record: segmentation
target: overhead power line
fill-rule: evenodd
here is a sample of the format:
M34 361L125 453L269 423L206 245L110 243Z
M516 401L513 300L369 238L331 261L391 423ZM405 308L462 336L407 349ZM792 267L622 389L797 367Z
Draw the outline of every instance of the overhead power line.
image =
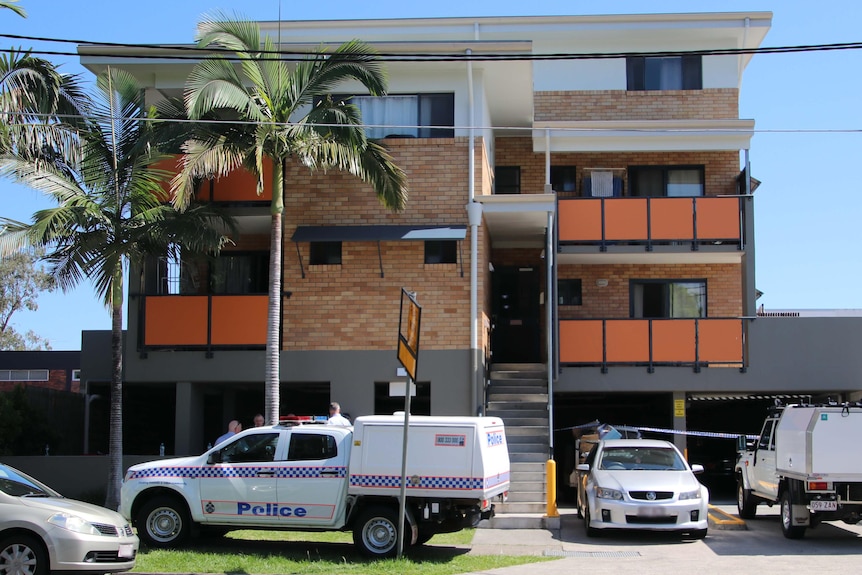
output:
M737 48L669 51L624 52L569 53L530 54L494 53L478 54L472 53L442 55L438 53L408 52L401 53L379 52L375 55L383 61L419 62L494 61L538 61L561 60L616 59L635 57L668 57L690 55L712 56L727 55L768 54L854 50L862 49L862 41L840 43L750 48ZM132 59L198 60L205 55L220 54L231 60L237 59L236 51L222 48L200 48L188 45L143 44L107 42L28 36L12 34L0 34L0 37L8 39L107 47L137 49L152 54L98 54L102 57ZM311 51L278 49L269 51L259 50L253 54L271 55L273 60L300 61L318 53ZM39 50L31 49L31 54L69 56L80 56L79 52ZM154 54L167 50L190 54ZM17 48L6 48L0 52L22 51Z
M862 128L822 129L795 129L697 128L627 128L613 127L614 132L683 134L688 133L741 134L862 134ZM155 123L234 125L249 125L288 126L292 123L236 120L196 119L146 117L142 118L115 116L114 121L135 121ZM593 132L606 132L609 128L595 127L578 127L562 126L549 128L525 126L474 126L473 129L518 132L543 132L547 130L558 132L586 133ZM410 129L446 129L468 131L468 126L452 126L436 125L432 126L403 124L362 124L358 127L369 128ZM110 116L97 114L88 116L73 114L28 114L27 117L36 117L66 119L89 119L99 121L108 121L112 119ZM316 124L308 123L309 126L336 128L337 127L357 127L353 124ZM24 117L26 114L13 112L7 115Z

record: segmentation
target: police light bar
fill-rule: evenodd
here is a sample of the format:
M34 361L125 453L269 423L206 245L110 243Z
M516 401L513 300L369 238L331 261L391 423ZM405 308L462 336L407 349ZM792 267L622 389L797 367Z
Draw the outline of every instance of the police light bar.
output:
M327 416L295 415L289 415L285 416L280 416L278 424L284 426L291 426L315 423L325 423L329 420Z

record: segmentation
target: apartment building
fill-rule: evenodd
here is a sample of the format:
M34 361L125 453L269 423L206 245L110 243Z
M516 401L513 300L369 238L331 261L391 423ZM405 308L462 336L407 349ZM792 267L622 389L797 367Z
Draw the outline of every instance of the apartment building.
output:
M753 432L765 401L809 395L854 398L860 366L850 346L862 333L859 322L827 318L756 318L754 192L757 182L749 167L755 120L738 117L743 72L771 26L771 12L266 22L260 26L293 53L358 38L375 46L387 62L390 95L379 99L355 93L371 138L380 138L409 177L410 199L403 213L386 212L369 188L344 173L312 173L298 165L288 174L282 270L281 412L322 413L331 399L352 416L398 410L404 399L389 394L393 382L403 381L396 355L401 289L412 291L423 310L414 413L503 415L512 445L523 444L523 461L543 462L552 452L565 466L571 464L572 427L592 421L669 429ZM248 173L203 183L199 196L233 211L241 231L216 263L158 262L132 274L125 362L126 400L162 404L168 453L199 453L234 416L247 422L263 408L270 190L257 197ZM175 50L80 46L81 63L95 73L109 64L126 68L147 85L151 98L180 94L193 63L169 58ZM129 430L155 416L132 408L124 412ZM674 440L694 452L705 448L700 438L677 434Z

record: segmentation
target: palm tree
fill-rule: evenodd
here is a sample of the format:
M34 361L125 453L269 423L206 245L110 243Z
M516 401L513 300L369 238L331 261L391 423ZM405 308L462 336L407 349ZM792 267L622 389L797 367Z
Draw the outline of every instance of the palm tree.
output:
M242 166L256 176L258 194L263 191L264 159L272 162L271 238L265 386L265 412L269 423L278 421L280 376L279 365L281 318L281 265L284 198L290 191L285 177L290 161L297 161L311 169L336 169L348 172L371 184L383 206L395 210L402 210L407 200L406 176L382 145L366 139L358 108L354 105L327 97L333 89L347 80L359 81L371 95L383 95L386 89L386 80L378 59L367 44L356 41L347 42L330 53L322 50L291 66L277 57L272 37L262 38L259 26L254 22L233 20L219 13L200 22L197 39L199 47L228 49L240 63L239 72L231 59L215 55L201 61L189 76L185 93L186 106L191 119L228 119L230 123L207 123L185 146L184 167L172 183L175 204L182 209L193 194L195 178L222 176Z
M11 10L20 16L26 18L26 12L22 7L14 5L17 4L18 0L7 0L5 1L0 1L0 8L7 9Z
M165 185L171 174L151 166L165 157L158 152L152 123L147 121L151 111L145 106L144 92L132 76L120 70L109 69L98 77L90 108L91 114L80 136L80 161L74 162L56 155L49 161L34 161L25 155L7 154L0 156L0 176L10 177L56 200L57 206L35 213L30 224L0 218L0 255L33 246L45 248L49 270L63 290L68 290L89 277L110 311L112 322L112 372L109 445L110 469L106 506L117 509L122 475L122 313L126 270L130 264L141 265L146 258L181 249L193 252L217 252L226 240L223 230L232 228L229 220L216 220L212 209L206 206L192 206L182 215L169 204Z

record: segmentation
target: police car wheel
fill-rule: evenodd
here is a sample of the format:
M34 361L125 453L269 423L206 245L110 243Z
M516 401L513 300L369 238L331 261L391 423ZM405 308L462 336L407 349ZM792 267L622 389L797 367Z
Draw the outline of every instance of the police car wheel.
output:
M39 540L24 534L8 536L0 541L0 573L15 575L44 575L49 573L49 565L47 553Z
M190 520L184 504L176 499L168 497L157 497L146 503L140 510L137 520L138 535L148 546L158 548L168 548L180 546L187 538L190 528Z
M364 510L359 517L354 527L353 536L354 542L363 554L372 557L394 557L397 553L397 515L394 509L384 506L373 506Z

